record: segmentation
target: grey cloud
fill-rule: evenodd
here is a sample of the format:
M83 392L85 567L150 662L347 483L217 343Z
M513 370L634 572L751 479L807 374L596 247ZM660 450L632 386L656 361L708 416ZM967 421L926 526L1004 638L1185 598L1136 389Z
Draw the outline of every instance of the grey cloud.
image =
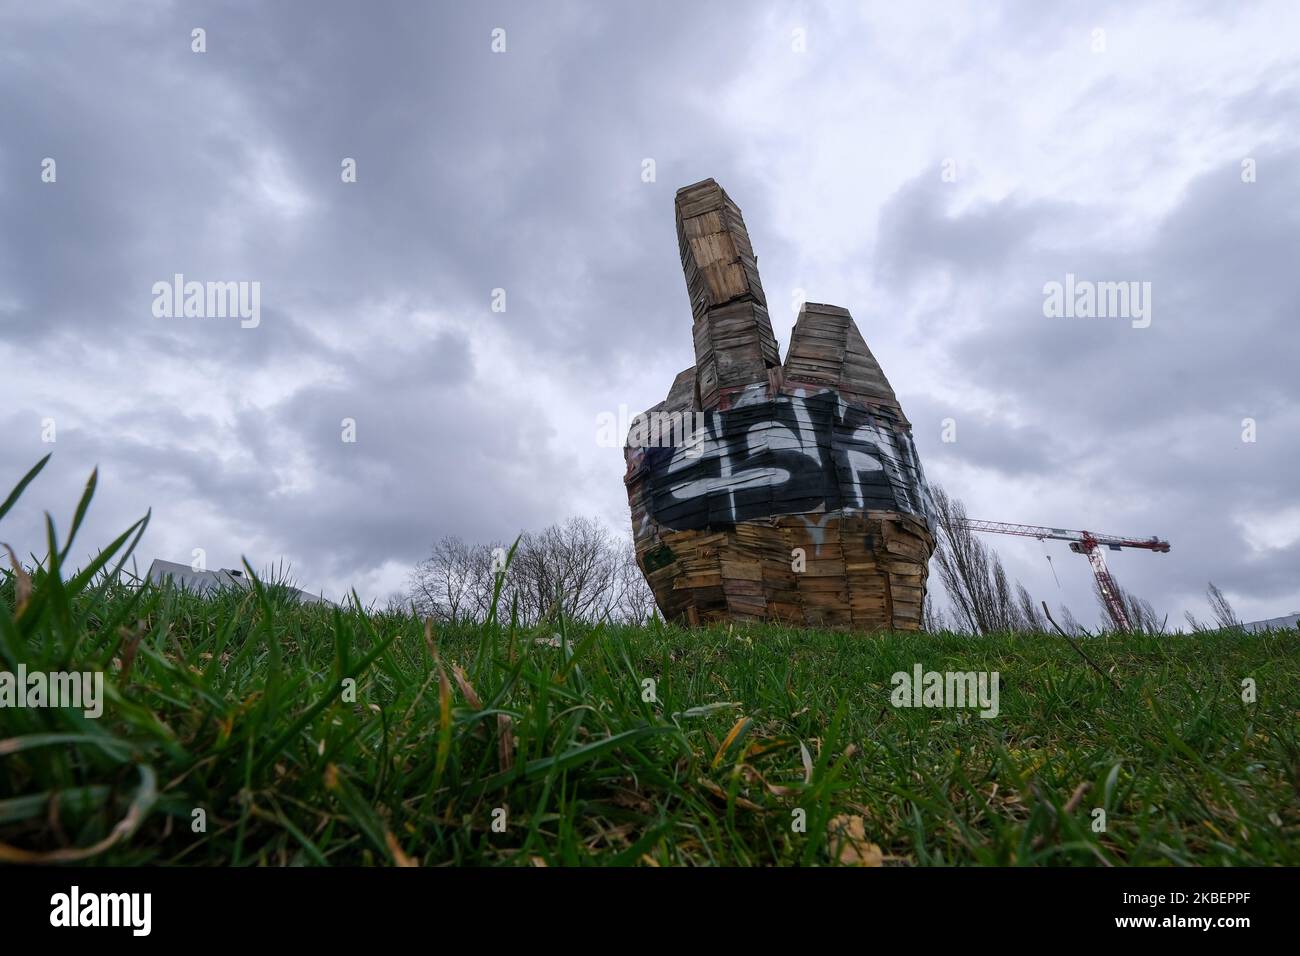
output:
M878 246L891 250L895 269L882 275L907 290L947 273L955 291L946 308L967 317L945 335L949 367L966 383L994 396L1011 419L1030 423L1019 430L958 409L959 442L945 447L924 433L918 443L932 472L956 462L1020 480L1050 474L1100 500L1124 501L1115 511L1116 533L1161 533L1175 541L1169 560L1129 563L1127 584L1164 606L1188 600L1197 603L1208 579L1262 601L1295 602L1300 560L1296 545L1253 555L1236 520L1245 512L1276 512L1295 503L1294 462L1300 461L1300 393L1293 369L1300 346L1295 304L1300 301L1300 220L1300 152L1262 153L1259 163L1269 174L1254 184L1242 183L1236 158L1194 179L1173 211L1145 238L1123 252L1092 239L1085 229L1074 243L1061 242L1059 204L1014 202L949 214L935 198L928 182L903 189L883 217ZM1041 284L1068 273L1096 280L1146 280L1153 283L1153 322L1148 329L1133 329L1127 320L1045 318ZM1036 501L1011 499L1001 520L1070 524L1070 515L1043 516ZM1242 419L1250 416L1267 435L1254 444L1242 443ZM930 419L943 410L921 402Z

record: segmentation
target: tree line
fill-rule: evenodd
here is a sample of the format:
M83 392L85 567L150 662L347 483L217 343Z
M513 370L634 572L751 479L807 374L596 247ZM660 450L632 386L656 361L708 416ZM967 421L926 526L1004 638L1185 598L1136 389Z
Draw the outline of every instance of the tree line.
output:
M591 518L575 517L537 532L526 532L515 542L468 543L456 536L446 536L434 544L430 556L416 565L408 579L407 603L419 614L443 623L481 622L487 619L496 597L499 616L514 613L521 624L530 626L552 620L559 614L570 620L591 623L602 621L638 623L649 617L654 608L653 596L637 565L631 537L621 538Z
M498 614L515 614L521 625L530 626L553 620L559 614L572 621L639 623L656 613L653 595L637 565L631 536L618 536L594 519L575 517L537 532L526 532L515 542L469 543L454 535L441 538L410 574L402 606L444 624L486 621L499 585ZM929 632L945 630L979 634L1002 632L1041 632L1052 627L1041 606L1018 580L1012 584L997 553L967 527L964 503L937 485L930 486L936 547L931 566L931 588L925 599L922 627ZM1168 627L1149 602L1120 587L1119 594L1135 630L1158 633ZM1193 630L1242 626L1226 596L1211 582L1207 591L1214 623L1203 623L1189 613L1186 620ZM1059 608L1060 628L1075 635L1086 631L1067 606ZM935 578L949 598L947 610L940 608L933 595ZM1094 582L1094 595L1106 621L1105 600ZM508 573L500 574L512 549Z

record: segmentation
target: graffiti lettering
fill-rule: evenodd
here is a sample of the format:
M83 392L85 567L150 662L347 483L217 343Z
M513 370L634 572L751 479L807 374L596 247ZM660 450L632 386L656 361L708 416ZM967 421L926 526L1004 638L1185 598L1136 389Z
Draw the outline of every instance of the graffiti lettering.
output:
M912 441L905 428L886 408L876 412L849 405L832 392L807 397L785 396L768 401L753 402L725 411L703 413L703 439L689 447L648 448L638 467L645 468L650 516L667 528L681 530L728 525L777 515L840 511L887 510L926 515L923 479Z

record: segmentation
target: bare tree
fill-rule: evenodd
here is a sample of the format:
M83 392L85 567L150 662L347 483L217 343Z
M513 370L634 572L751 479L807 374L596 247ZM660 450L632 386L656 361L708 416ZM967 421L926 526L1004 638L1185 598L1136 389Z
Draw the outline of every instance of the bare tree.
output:
M1209 582L1207 588L1207 595L1215 620L1219 627L1224 629L1241 627L1242 623L1235 613L1235 611L1226 596L1213 582Z
M616 609L616 619L633 624L641 623L653 616L656 612L656 604L653 593L642 571L637 562L634 542L630 534L620 548L619 573L619 596Z
M1048 622L1045 615L1024 586L1017 581L1016 589L1017 593L1017 605L1022 627L1027 630L1034 631L1043 631L1048 629Z
M568 619L592 622L603 620L641 621L653 611L653 598L636 562L631 540L618 537L594 520L573 517L566 522L521 535L509 565L503 569L503 559L510 547L501 543L470 545L455 537L445 537L435 545L429 557L417 565L408 580L409 600L419 613L443 621L484 621L490 615L499 582L498 613L504 618L514 611L526 627L553 620L561 613Z
M992 630L993 613L989 591L988 554L965 525L966 513L960 501L950 498L939 485L932 485L931 490L938 526L936 530L936 554L941 578L960 622L976 633L987 633Z
M1235 613L1234 609L1226 596L1212 581L1207 584L1207 597L1216 627L1220 629L1242 628L1242 623ZM1200 631L1214 629L1209 625L1203 624L1190 612L1185 612L1185 617L1191 627L1195 630Z
M927 590L923 598L922 611L922 630L928 633L936 633L950 629L948 620L942 609L938 607L934 599L932 590Z
M523 536L507 575L513 593L518 595L521 614L528 623L548 620L559 611L570 619L591 621L608 617L617 601L619 584L618 542L611 533L595 521L585 518L571 518L562 525L553 525L537 533L528 533Z
M1164 624L1150 602L1128 591L1111 574L1111 578L1117 591L1117 596L1125 611L1133 631L1154 634L1163 632ZM1103 625L1113 626L1108 603L1099 583L1094 578L1093 593L1103 612Z
M1086 633L1084 629L1067 606L1061 604L1062 628L1067 633L1073 635L1080 635Z
M447 535L434 544L429 558L417 564L408 579L411 602L419 614L442 621L456 621L461 619L469 603L469 589L472 583L469 573L471 547L458 537Z
M408 578L408 601L420 615L446 622L480 621L485 619L490 609L499 557L505 553L504 546L496 543L472 545L455 536L446 536L435 544L428 558L416 565Z
M959 624L981 634L1017 630L1041 630L1045 624L1025 589L1017 583L1014 593L998 555L983 544L967 526L967 515L962 501L948 495L939 485L931 485L934 515L937 523L935 557L938 563L941 579L955 610Z

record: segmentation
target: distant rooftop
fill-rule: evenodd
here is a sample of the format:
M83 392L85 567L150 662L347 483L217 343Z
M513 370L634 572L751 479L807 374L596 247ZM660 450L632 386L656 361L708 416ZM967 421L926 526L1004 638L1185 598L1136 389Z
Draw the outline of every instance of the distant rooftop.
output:
M1300 612L1290 615L1243 624L1243 628L1248 631L1253 632L1274 629L1293 629L1300 625Z
M213 571L193 569L191 565L155 559L149 567L146 578L152 583L160 585L170 582L174 586L196 593L205 594L219 589L232 587L248 589L251 582L241 570L223 569ZM295 588L289 588L298 595L300 601L308 603L332 603L320 596Z

